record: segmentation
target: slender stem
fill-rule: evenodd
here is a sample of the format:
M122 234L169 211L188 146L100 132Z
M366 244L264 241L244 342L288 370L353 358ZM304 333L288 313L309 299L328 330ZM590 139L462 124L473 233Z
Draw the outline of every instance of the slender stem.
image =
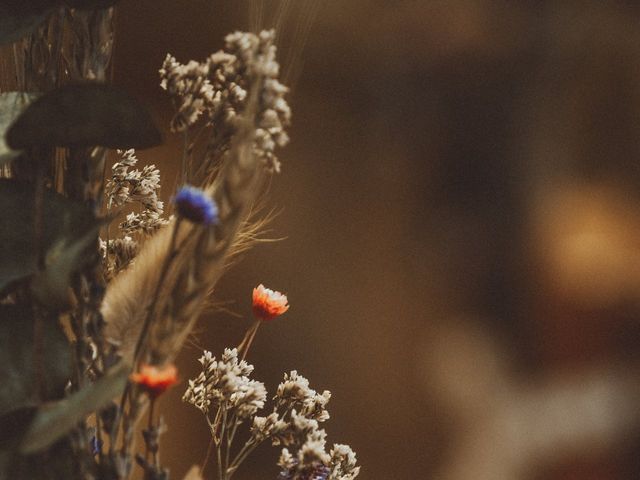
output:
M209 442L205 457L202 463L202 465L200 469L200 476L204 478L204 471L207 464L210 458L210 457L214 443L214 438L212 434L211 440Z
M150 435L153 427L153 421L155 402L155 398L152 398L150 404L149 410L147 430ZM149 442L145 442L145 460L148 460L150 452ZM155 464L156 456L155 452L153 453L154 459L154 466Z
M222 438L226 438L227 430L227 414L228 412L226 407L223 412L222 423L222 428L220 436L220 442L218 446L218 453L219 451L218 459L219 463L223 460L221 459L222 449ZM224 474L226 480L227 474L227 468L228 466L226 461L222 465L222 469ZM226 454L225 457L226 459Z
M231 467L232 471L228 478L230 478L240 465L248 456L259 444L254 442L253 440L249 440L235 457L231 463Z
M219 436L218 438L218 430L220 425L221 419L222 410L222 406L221 404L218 408L212 424L210 424L211 432L212 432L212 436L215 442L216 446L219 445L219 444L221 440Z
M245 360L245 359L252 344L256 334L262 322L257 319L253 326L249 329L250 334L248 339L243 347L242 355L241 360ZM243 342L244 344L244 339Z
M225 476L223 474L224 471L222 466L221 451L221 447L219 443L216 444L217 456L217 462L218 466L219 480L225 480Z
M228 428L226 432L226 444L225 461L225 465L227 469L229 466L230 456L232 443L236 433L238 427L240 422L237 421L237 417L235 413L234 413L229 424L234 426L232 429Z
M183 184L188 182L187 168L187 164L188 148L189 142L188 137L189 129L188 127L184 129L183 142L182 166L182 177L181 181Z
M224 437L226 425L226 409L223 413L222 405L219 406L211 428L212 439L215 443L218 450L218 463L220 463L222 437ZM256 320L256 322L245 332L244 337L237 348L238 353L242 352L242 360L244 360L260 326L260 320ZM230 453L229 451L237 425L236 425L232 433L231 440L227 441L226 464L228 467ZM219 437L218 432L222 421L222 430Z

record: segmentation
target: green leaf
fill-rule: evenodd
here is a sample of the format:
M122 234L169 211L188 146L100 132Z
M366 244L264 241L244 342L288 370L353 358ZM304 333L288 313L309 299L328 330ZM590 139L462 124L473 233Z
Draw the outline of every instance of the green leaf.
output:
M10 128L7 134L7 142L10 147L16 149L25 149L31 147L80 147L99 146L124 149L133 148L142 149L161 144L161 134L155 126L149 113L134 99L124 92L112 86L95 83L85 83L64 86L43 95L29 106Z
M0 292L11 283L36 273L38 265L38 254L36 250L34 208L35 195L33 186L28 183L5 179L0 179L0 248ZM90 208L78 202L73 201L46 189L44 198L43 227L41 243L44 252L48 252L50 248L62 241L72 244L75 238L82 236L95 227L97 221Z
M5 141L5 133L9 127L24 110L37 96L36 94L30 94L22 92L8 92L0 94L0 165L20 155L20 151L13 150L9 148Z
M122 393L127 381L131 369L128 365L122 363L95 383L86 387L63 400L49 404L41 406L39 410L22 439L20 446L20 453L29 454L41 451L64 436L89 414L99 410L114 398Z
M71 239L63 238L50 248L45 258L45 269L35 275L31 283L31 289L36 299L52 310L62 310L71 305L70 296L70 288L73 274L78 271L80 267L86 264L88 247L97 243L98 235L102 223L97 223L94 227L78 239Z
M5 44L14 42L25 36L35 30L47 17L50 12L60 3L59 0L4 0L0 2L0 44Z
M12 305L0 305L0 376L2 383L0 390L0 414L22 407L39 403L42 399L49 400L56 400L63 397L65 387L72 373L72 358L70 345L57 321L41 321L39 335L42 340L39 354L34 347L34 320L31 308Z

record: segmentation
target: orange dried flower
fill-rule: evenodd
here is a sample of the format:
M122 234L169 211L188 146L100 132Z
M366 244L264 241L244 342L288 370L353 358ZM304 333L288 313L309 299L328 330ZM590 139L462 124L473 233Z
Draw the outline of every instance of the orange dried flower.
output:
M177 369L174 365L170 364L161 368L148 365L143 365L139 372L131 375L131 380L141 386L151 397L155 398L163 393L178 382Z
M260 284L259 286L253 289L253 312L256 317L264 321L269 321L286 312L289 308L287 297L282 293L265 288L263 284Z

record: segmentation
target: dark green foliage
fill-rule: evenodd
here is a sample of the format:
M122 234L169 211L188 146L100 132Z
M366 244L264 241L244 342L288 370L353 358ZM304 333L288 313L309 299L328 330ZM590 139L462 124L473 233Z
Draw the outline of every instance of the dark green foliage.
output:
M75 474L79 464L77 454L71 447L69 433L92 412L98 411L121 393L127 381L130 367L120 364L95 383L88 385L79 391L59 401L42 404L37 407L32 405L17 408L0 415L0 479L9 478L18 480L77 478Z
M31 283L31 290L37 300L43 305L54 311L66 309L71 303L69 294L73 275L82 265L87 263L86 257L89 253L89 248L96 245L98 234L101 224L97 222L90 230L78 238L70 239L64 239L55 244L48 252L45 259L45 267L43 271L39 271L34 277Z
M12 180L0 179L0 245L0 292L13 282L30 276L38 271L38 260L40 252L36 250L39 243L43 254L52 253L59 253L72 246L90 232L95 230L97 222L90 208L48 190L44 193L43 220L43 228L42 235L38 242L35 237L35 193L32 184Z
M52 445L44 452L32 455L20 455L10 451L0 451L0 479L23 480L69 480L86 478L79 469L83 457L74 450L71 439L67 437ZM17 436L18 441L21 436Z
M12 150L6 145L5 138L5 133L11 125L31 102L36 98L36 94L31 94L20 92L5 92L0 95L0 165L20 155L21 151Z
M6 139L9 146L15 149L24 149L32 147L81 147L98 146L124 149L131 148L142 149L161 144L161 136L154 124L149 113L134 99L126 93L112 86L95 83L86 83L65 86L47 93L32 103L14 123L7 132Z
M2 0L0 3L0 44L5 44L14 42L33 31L45 20L47 16L56 6L60 4L60 0Z
M55 400L63 397L65 387L72 374L72 360L69 342L55 319L40 320L36 331L36 324L31 308L11 305L0 305L0 376L2 383L0 390L0 416L15 409L38 405L42 401ZM0 435L0 445L4 441Z
M100 379L68 397L54 403L42 405L38 411L21 441L20 450L23 454L35 453L44 449L65 436L80 422L93 412L98 411L122 392L126 384L130 371L130 366L121 363Z

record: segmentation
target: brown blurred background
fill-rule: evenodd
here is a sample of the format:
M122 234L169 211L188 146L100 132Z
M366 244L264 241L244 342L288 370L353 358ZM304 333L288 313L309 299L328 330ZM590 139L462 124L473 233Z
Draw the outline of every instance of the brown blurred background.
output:
M310 379L314 388L332 390L329 442L348 443L357 451L364 479L640 479L640 364L640 8L633 1L457 0L301 0L290 2L280 49L284 61L294 59L301 36L296 34L314 16L302 57L287 67L296 81L290 100L294 110L291 145L282 153L283 173L273 179L269 203L280 211L269 234L284 241L259 245L221 281L215 297L240 316L221 313L202 319L196 344L217 353L240 340L250 321L250 290L259 283L287 292L292 306L286 316L261 330L249 359L272 392L284 371L296 369ZM202 59L221 47L225 33L250 27L250 8L265 7L264 27L272 26L269 16L282 3L275 0L121 0L118 13L114 80L149 104L160 124L167 125L171 106L158 85L157 71L168 51L183 62ZM169 431L163 438L163 457L176 479L204 457L209 433L198 412L180 401L182 386L162 400ZM178 162L179 140L167 133L165 146L140 154L143 161L160 165L166 198L173 192L172 166ZM264 447L237 478L275 478L277 450ZM197 373L200 348L189 347L178 363L184 380Z

